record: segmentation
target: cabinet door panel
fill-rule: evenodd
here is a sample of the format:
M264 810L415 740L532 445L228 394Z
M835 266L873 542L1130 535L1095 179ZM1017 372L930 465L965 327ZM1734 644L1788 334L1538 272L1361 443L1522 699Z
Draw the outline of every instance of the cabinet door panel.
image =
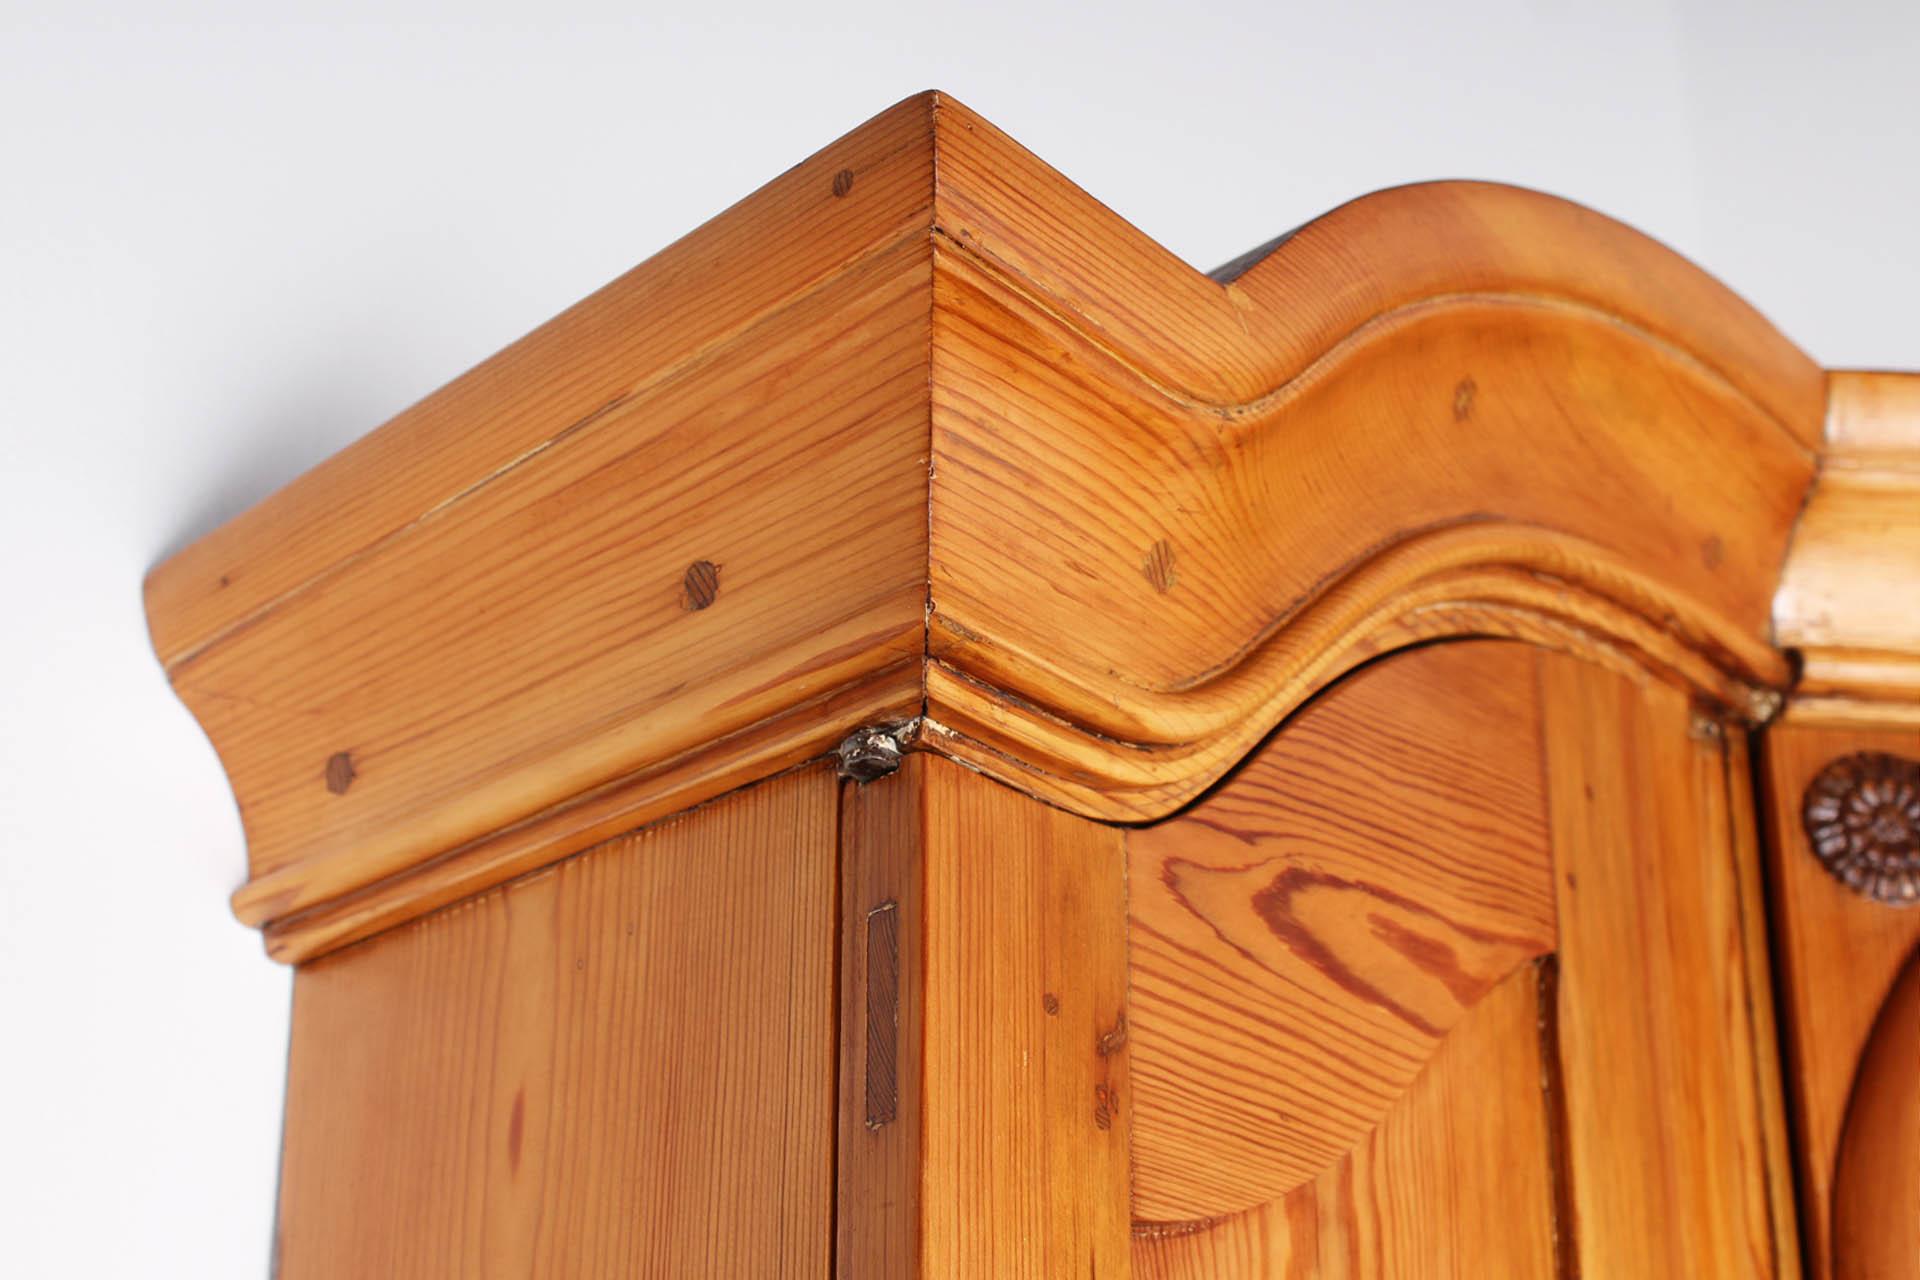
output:
M1182 815L1130 833L1135 1269L1149 1277L1514 1275L1763 1276L1797 1273L1744 742L1672 688L1565 655L1488 640L1413 650L1364 668L1297 715L1220 787Z
M1744 750L1720 723L1691 709L1685 694L1662 684L1631 680L1563 656L1540 656L1559 907L1559 1044L1565 1095L1567 1165L1582 1274L1601 1276L1768 1276L1798 1272L1777 1061L1765 968L1749 961L1765 945L1752 821L1752 797Z
M1220 788L1185 815L1129 833L1136 1218L1169 1224L1242 1212L1302 1187L1357 1145L1406 1091L1461 1015L1502 979L1554 946L1554 903L1539 747L1537 692L1530 652L1520 646L1490 642L1441 646L1391 659L1344 683L1303 712Z

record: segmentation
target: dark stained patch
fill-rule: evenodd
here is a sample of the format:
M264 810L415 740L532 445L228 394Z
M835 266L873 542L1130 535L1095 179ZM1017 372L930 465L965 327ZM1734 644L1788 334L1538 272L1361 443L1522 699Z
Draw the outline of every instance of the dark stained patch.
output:
M1710 535L1701 544L1701 556L1704 566L1709 570L1717 570L1725 560L1725 548L1722 539L1717 535Z
M1043 995L1042 1006L1048 1016L1057 1016L1060 1010L1060 1003L1058 997L1049 991Z
M358 775L350 751L341 751L334 754L327 759L324 773L327 788L333 795L344 795Z

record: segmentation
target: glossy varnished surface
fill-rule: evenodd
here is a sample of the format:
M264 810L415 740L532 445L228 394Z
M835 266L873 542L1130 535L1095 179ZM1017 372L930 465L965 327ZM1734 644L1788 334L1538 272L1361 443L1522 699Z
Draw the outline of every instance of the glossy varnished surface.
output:
M1799 1263L1745 737L1692 705L1683 691L1581 660L1500 642L1435 646L1387 659L1349 677L1287 724L1218 790L1175 819L1130 832L1135 1260L1140 1274L1173 1277L1444 1275L1794 1276Z
M846 948L866 947L870 913L896 903L900 913L896 1055L871 1053L870 1037L890 1020L869 1018L874 958L844 949L838 1275L844 1280L886 1276L1035 1280L1059 1276L1124 1277L1128 1263L1128 1136L1133 1110L1126 998L1125 870L1120 831L1048 807L939 757L916 755L891 777L849 789L843 810ZM898 1091L894 1119L871 1123L869 1067L877 1063Z
M1799 1261L1773 1023L1749 772L1741 732L1699 714L1682 690L1619 676L1554 654L1539 657L1559 917L1557 1027L1566 1127L1565 1155L1572 1231L1582 1276L1797 1276Z
M1640 233L1551 197L1482 183L1447 183L1382 191L1316 220L1224 283L1181 263L961 105L930 93L879 116L688 238L152 573L148 600L157 650L228 765L248 832L252 877L234 901L281 959L306 959L822 751L859 724L924 714L917 743L1086 817L1130 822L1164 817L1205 789L1314 692L1376 654L1433 638L1502 634L1682 684L1735 715L1764 716L1790 669L1768 643L1769 606L1791 528L1814 474L1826 383L1813 365L1725 288Z
M1312 1179L1274 1201L1203 1223L1140 1223L1134 1228L1133 1275L1138 1280L1557 1280L1568 1274L1558 1266L1549 1108L1543 1089L1542 999L1553 999L1537 962L1512 973L1473 1006L1439 1046L1432 1060L1370 1132Z
M1821 475L1795 532L1774 607L1776 642L1799 651L1803 671L1788 709L1789 719L1812 724L1852 724L1869 729L1897 724L1920 725L1920 610L1913 607L1913 588L1920 580L1920 374L1837 371L1830 374L1827 431Z
M1490 989L1554 946L1554 901L1533 653L1517 643L1441 645L1394 657L1351 677L1307 708L1216 791L1180 817L1128 832L1135 1124L1134 1213L1162 1225L1238 1212L1284 1195L1319 1176L1375 1128L1463 1017Z
M1816 1278L1834 1276L1833 1198L1835 1170L1848 1103L1871 1030L1902 966L1920 945L1920 910L1890 906L1844 885L1823 867L1810 846L1802 817L1808 784L1833 761L1861 752L1877 752L1920 761L1920 729L1790 724L1772 726L1766 733L1763 757L1774 941L1781 965L1783 1026L1793 1079L1789 1097L1795 1128L1809 1254ZM1883 1206L1890 1216L1905 1211Z
M297 975L277 1255L284 1280L561 1276L824 1276L831 1252L835 777L819 766L774 779L302 969Z
M1915 1089L1914 1070L1920 1059L1920 960L1909 960L1882 1007L1860 1061L1836 1162L1833 1203L1833 1273L1837 1280L1914 1280L1920 1273L1920 1179L1920 1090Z

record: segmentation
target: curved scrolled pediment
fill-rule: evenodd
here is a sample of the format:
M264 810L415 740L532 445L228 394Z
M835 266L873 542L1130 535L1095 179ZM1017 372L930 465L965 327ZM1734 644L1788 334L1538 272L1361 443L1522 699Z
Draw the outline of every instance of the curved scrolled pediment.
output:
M998 208L967 200L936 252L929 712L940 747L1071 808L1109 818L1151 820L1193 798L1324 682L1379 652L1440 636L1505 634L1645 669L1762 719L1789 677L1768 642L1768 603L1813 471L1823 405L1821 373L1732 295L1655 242L1601 216L1540 194L1473 182L1409 187L1368 196L1302 228L1223 284L1180 266L1067 184L1030 165L1010 172L1058 198Z
M1482 183L1445 183L1389 191L1348 204L1217 279L1180 262L957 103L927 94L895 107L154 571L147 592L155 647L228 766L247 829L251 876L234 903L285 959L310 956L826 750L859 725L916 720L917 742L1091 817L1136 821L1166 815L1205 789L1312 692L1371 655L1438 637L1499 634L1577 652L1760 717L1789 679L1769 636L1769 607L1821 445L1823 373L1724 287L1640 233L1560 199Z

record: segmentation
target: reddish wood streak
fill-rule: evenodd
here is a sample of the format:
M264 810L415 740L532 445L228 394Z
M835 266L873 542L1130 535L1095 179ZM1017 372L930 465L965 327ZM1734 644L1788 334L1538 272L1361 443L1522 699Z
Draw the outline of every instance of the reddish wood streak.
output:
M1385 887L1300 868L1286 868L1252 898L1252 907L1269 930L1307 963L1359 999L1389 1011L1422 1033L1439 1038L1445 1031L1345 965L1317 935L1295 909L1299 896L1319 888L1362 893L1406 913L1437 921L1442 927L1485 945L1531 951L1531 943L1523 937L1493 933L1442 917L1422 904ZM1374 914L1369 917L1375 936L1442 981L1463 1005L1471 1005L1504 975L1471 975L1462 970L1451 947L1436 938L1429 938ZM1173 869L1179 863L1169 860L1168 887L1178 896Z
M517 1173L520 1165L524 1129L525 1109L525 1089L523 1085L515 1094L508 1127L508 1150L510 1171Z

